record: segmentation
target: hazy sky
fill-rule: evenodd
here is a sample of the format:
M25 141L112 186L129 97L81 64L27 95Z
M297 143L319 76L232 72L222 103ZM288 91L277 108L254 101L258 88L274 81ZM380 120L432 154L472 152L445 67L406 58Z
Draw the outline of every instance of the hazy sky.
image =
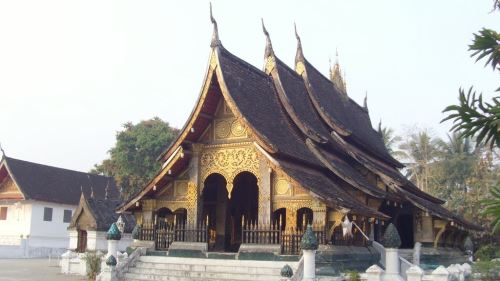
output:
M104 1L0 0L0 141L9 156L42 163L86 171L106 157L107 150L114 145L116 133L126 121L135 122L157 116L178 127L182 127L199 93L207 64L212 27L209 18L209 1ZM381 117L383 123L400 131L406 126L416 124L422 127L430 127L443 136L450 125L439 125L444 107L456 101L458 87L472 85L489 96L498 85L498 74L471 59L467 50L473 33L484 27L500 30L500 13L490 14L493 0L467 1L231 1L216 0L213 4L222 43L231 52L258 67L262 67L265 42L260 23L263 16L278 57L293 67L296 45L292 22L297 22L306 58L327 75L329 58L335 59L335 48L339 50L341 65L347 74L348 94L360 104L367 90L369 109L375 127Z

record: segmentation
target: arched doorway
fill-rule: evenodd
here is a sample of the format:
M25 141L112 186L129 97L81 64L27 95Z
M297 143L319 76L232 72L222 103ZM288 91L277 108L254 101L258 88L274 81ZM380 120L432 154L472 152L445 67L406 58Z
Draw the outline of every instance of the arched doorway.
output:
M297 210L297 214L296 219L297 219L296 224L297 229L300 230L305 230L305 228L308 224L312 224L313 218L313 211L309 208L305 207Z
M215 173L210 175L205 179L202 193L203 203L203 218L208 219L209 243L209 250L220 251L224 251L226 247L226 238L228 231L226 215L228 204L228 193L226 187L227 183L225 178L219 174Z
M286 228L286 208L280 208L273 212L273 224L281 230L285 230Z
M185 225L187 222L187 209L183 208L179 208L173 212L174 216L174 221L176 225Z
M172 211L168 208L163 207L163 208L158 209L156 212L156 226L159 228L165 228L168 226L172 226L174 222L174 215Z
M242 220L244 216L245 221L250 221L254 223L258 223L258 193L257 178L251 172L242 172L236 176L233 182L233 187L229 207L228 219L231 232L230 230L229 244L227 250L232 251L238 251L239 247L242 242Z

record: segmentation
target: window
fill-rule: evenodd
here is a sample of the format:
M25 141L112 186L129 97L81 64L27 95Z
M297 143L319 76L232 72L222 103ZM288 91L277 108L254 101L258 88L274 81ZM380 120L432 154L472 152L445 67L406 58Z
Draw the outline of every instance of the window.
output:
M0 220L6 220L7 218L7 209L9 208L5 207L0 207Z
M44 221L52 221L53 208L45 207L44 208Z
M65 223L69 223L71 220L72 215L72 211L70 210L64 210L63 222Z

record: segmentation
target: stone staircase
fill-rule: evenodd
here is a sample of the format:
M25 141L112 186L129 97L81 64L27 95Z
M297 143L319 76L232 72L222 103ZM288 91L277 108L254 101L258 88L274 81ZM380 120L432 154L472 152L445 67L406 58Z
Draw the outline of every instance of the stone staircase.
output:
M295 271L298 262L264 261L240 260L205 259L199 258L164 257L154 256L141 256L134 266L130 267L128 271L125 275L125 281L142 281L146 280L179 281L211 281L222 280L227 281L231 280L244 281L250 281L261 280L270 281L280 281L280 270L285 264L289 264Z

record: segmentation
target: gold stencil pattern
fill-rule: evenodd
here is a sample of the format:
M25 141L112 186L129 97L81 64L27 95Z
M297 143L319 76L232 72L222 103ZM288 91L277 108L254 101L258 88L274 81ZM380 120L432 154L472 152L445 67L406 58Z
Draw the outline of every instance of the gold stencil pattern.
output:
M231 189L234 178L240 173L246 171L253 173L259 181L259 161L257 153L251 144L243 146L240 144L236 147L225 145L219 145L210 146L202 152L200 159L200 168L201 182L204 182L205 180L210 174L215 173L221 174L226 179L228 188Z

